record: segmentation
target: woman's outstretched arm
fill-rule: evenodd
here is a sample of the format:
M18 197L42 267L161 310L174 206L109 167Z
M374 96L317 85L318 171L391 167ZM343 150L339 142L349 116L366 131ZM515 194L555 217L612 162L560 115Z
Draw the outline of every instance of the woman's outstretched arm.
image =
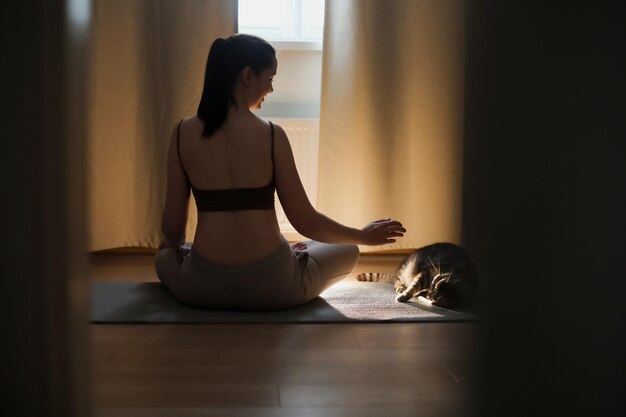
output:
M275 145L275 159L276 185L279 198L286 215L290 222L299 233L311 239L328 243L341 243L371 245L379 245L396 242L394 237L401 237L406 231L400 222L390 219L382 219L372 222L360 229L346 226L318 212L311 204L306 194L298 173L288 139L284 131L280 126L276 126Z

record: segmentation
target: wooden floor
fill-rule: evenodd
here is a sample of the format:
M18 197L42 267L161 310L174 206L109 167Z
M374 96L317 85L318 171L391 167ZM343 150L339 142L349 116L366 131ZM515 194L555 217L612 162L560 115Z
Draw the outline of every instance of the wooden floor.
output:
M364 324L339 323L335 324L223 324L165 325L91 325L94 415L98 417L154 416L287 417L347 416L374 417L465 416L471 411L476 372L473 363L474 342L478 324L465 323L386 323ZM92 257L91 275L94 279L124 281L155 281L151 255L97 254ZM355 271L392 271L402 258L362 256Z

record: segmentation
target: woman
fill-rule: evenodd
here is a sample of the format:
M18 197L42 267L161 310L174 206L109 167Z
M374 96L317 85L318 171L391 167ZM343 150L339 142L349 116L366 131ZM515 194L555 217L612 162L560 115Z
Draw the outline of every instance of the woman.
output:
M308 302L349 274L357 262L359 251L356 244L377 245L393 242L406 231L399 222L388 219L375 221L360 229L344 226L321 214L312 207L301 184L288 139L283 129L254 115L251 110L260 108L265 96L273 91L272 81L277 69L275 50L265 40L249 35L235 35L225 39L219 38L211 46L206 67L204 88L197 115L180 121L173 130L168 156L167 194L162 223L164 238L155 259L156 274L179 301L189 305L208 308L273 309L289 308ZM288 219L298 232L314 240L292 246L281 235L274 207L274 190L276 190ZM183 249L190 193L194 194L198 212L198 222L192 250Z

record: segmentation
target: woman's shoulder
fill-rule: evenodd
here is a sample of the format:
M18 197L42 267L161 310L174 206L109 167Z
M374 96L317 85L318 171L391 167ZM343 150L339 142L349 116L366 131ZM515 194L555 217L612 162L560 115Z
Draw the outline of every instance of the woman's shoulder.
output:
M281 125L273 121L268 120L255 115L254 117L257 119L257 123L258 123L260 127L261 125L269 129L270 127L274 130L275 136L286 136L286 134L284 130Z
M194 125L202 125L205 123L196 115L192 115L194 116L186 116L180 119L178 123L185 126Z
M281 125L275 122L268 119L265 119L254 114L250 120L255 129L262 131L273 129L274 137L275 140L283 140L287 139L285 130L283 129Z
M204 129L204 121L200 119L196 114L192 116L187 116L182 118L176 123L175 128L176 131L179 131L181 136L190 137L201 136Z

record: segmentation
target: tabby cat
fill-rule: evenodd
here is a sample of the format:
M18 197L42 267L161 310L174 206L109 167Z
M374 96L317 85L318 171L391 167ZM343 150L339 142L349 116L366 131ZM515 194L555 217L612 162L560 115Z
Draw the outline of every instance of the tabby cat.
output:
M382 282L393 283L397 294L396 301L405 302L414 297L422 296L430 300L434 305L446 308L458 309L467 308L471 303L474 297L478 282L475 266L463 248L452 243L443 242L429 245L419 248L406 257L395 273L362 273L357 276L358 281Z

